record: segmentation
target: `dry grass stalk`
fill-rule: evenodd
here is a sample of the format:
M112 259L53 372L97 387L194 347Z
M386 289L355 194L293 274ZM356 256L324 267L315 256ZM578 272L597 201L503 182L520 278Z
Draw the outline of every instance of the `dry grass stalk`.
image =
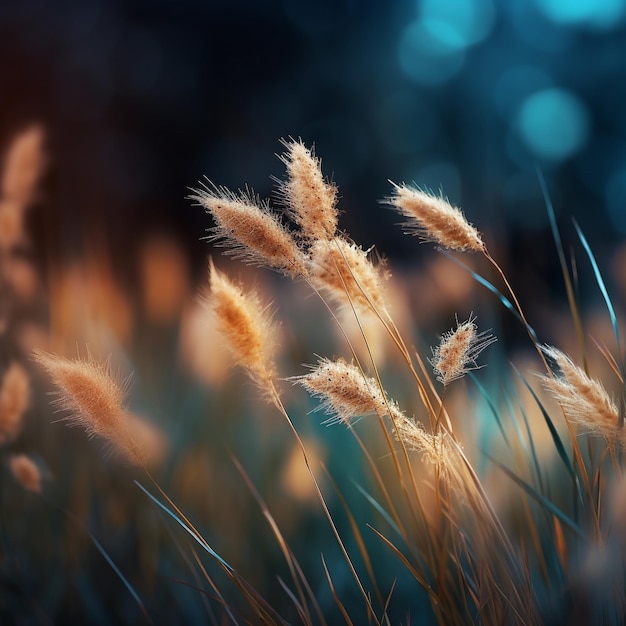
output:
M303 236L310 241L333 238L336 232L338 220L337 201L337 189L335 185L325 180L321 170L321 161L300 141L283 141L286 151L281 157L287 168L288 179L285 183L279 180L281 196L287 208L289 216L301 227Z
M260 388L266 391L272 386L276 371L274 363L275 331L266 306L263 306L255 293L244 293L242 289L229 280L227 276L216 269L211 262L210 269L210 292L208 302L216 321L218 330L234 356L236 363L245 369Z
M353 418L376 413L380 418L389 415L396 420L404 417L396 403L388 399L375 379L367 376L356 366L341 359L334 361L322 358L309 374L293 377L289 379L304 387L311 395L323 399L319 409L324 409L326 413L332 416L326 423L342 422L348 426Z
M42 478L40 470L37 464L28 456L23 453L18 455L12 455L9 459L9 467L15 479L26 489L33 492L41 493L41 488Z
M148 451L144 449L142 437L137 437L129 423L130 414L124 406L125 392L111 375L107 364L98 363L92 359L86 360L71 360L39 350L34 352L34 359L45 368L60 391L57 403L61 409L67 410L69 414L63 419L73 425L82 427L90 437L99 435L111 444L113 450L120 453L133 464L145 466L149 456Z
M206 188L194 190L190 198L198 201L214 218L216 225L211 230L210 241L223 240L225 244L231 247L230 253L240 257L254 264L267 266L295 277L306 274L305 257L297 245L291 233L269 209L268 205L262 203L250 193L241 192L238 196L225 188Z
M408 219L405 225L407 231L417 235L424 241L430 241L438 244L444 248L461 251L484 252L485 248L479 232L468 222L460 210L452 205L442 197L437 197L403 184L394 186L394 194L387 200L392 206Z
M25 369L14 361L5 372L0 390L0 445L12 441L19 432L23 416L29 405L30 389L29 377Z
M623 431L618 409L602 385L588 376L582 369L575 365L566 354L551 346L544 346L543 351L548 358L553 359L560 371L560 375L552 377L546 376L541 376L543 383L552 393L561 406L567 419L583 427L586 431L604 436L610 444L616 441L624 441Z
M457 328L449 331L442 336L440 344L432 350L433 356L429 361L433 367L438 380L446 386L451 382L465 375L469 371L481 368L476 363L477 356L488 346L498 339L487 331L478 333L474 317L470 316L468 320L457 324Z
M331 241L317 241L311 246L309 273L312 285L337 303L341 307L353 308L352 306L362 310L372 310L379 312L385 310L385 300L382 285L386 275L371 263L366 252L362 248L337 236Z

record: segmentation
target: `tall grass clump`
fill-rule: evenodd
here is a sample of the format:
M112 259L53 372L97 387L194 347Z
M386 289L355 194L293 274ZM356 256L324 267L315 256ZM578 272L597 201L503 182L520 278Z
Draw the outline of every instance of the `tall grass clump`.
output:
M239 491L253 499L263 532L235 516L225 522L240 529L225 541L205 528L207 521L191 513L170 488L185 454L183 443L198 445L171 425L164 433L151 432L127 407L125 393L104 362L70 359L39 350L34 356L56 385L62 418L103 440L138 468L135 495L158 511L193 578L184 582L197 592L204 616L213 623L314 624L469 624L622 623L626 615L623 469L624 365L615 312L589 244L578 228L578 236L606 302L615 332L614 348L599 340L592 356L585 348L578 362L531 325L525 309L483 234L443 197L395 182L383 203L403 216L405 232L437 247L447 263L460 265L483 291L471 310L457 311L457 319L437 319L437 331L397 320L395 302L402 293L388 267L339 229L338 187L323 175L320 159L302 141L283 141L286 176L278 184L275 202L260 200L251 190L233 191L205 181L189 197L210 214L209 240L249 264L274 271L279 277L258 271L258 280L294 282L276 289L272 311L260 288L248 287L211 259L200 312L213 331L207 351L228 350L232 363L244 369L266 403L251 401L244 408L255 417L236 433L237 449L219 457L236 470ZM283 496L265 462L275 448L284 456L291 449L307 501L306 513L298 516L296 495ZM501 340L481 320L498 318L497 307L515 319L526 339L531 366L520 368ZM236 547L256 532L274 547L273 556L251 549L243 555ZM12 467L28 489L41 490L24 460L14 459ZM110 563L149 621L156 618L117 565ZM575 336L586 338L579 304L572 294L570 307ZM211 515L218 515L228 487L213 483L219 495ZM217 396L208 418L227 422ZM560 236L548 202L557 253L564 260ZM570 294L576 277L563 261L564 282ZM609 379L601 383L588 365L593 362ZM231 402L247 396L231 386ZM10 418L3 427L9 437L16 427ZM0 393L0 405L20 410ZM151 468L163 464L157 476Z

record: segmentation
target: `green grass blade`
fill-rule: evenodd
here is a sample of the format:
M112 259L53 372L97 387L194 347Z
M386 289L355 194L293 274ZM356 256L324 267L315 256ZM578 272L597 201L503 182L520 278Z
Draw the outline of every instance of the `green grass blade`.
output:
M401 537L403 536L399 528L386 510L378 503L376 499L371 496L368 492L357 483L353 481L356 487L359 491L368 501L381 515L393 530Z
M234 574L235 570L220 556L209 546L207 542L185 523L179 516L160 501L138 482L135 479L134 483L156 504L182 527L200 546L214 558L225 568Z
M529 332L534 342L538 345L539 341L536 333L532 327L524 321L519 313L509 299L505 296L489 281L475 272L468 266L454 257L444 250L440 251L443 254L456 264L466 270L476 281L484 286L490 291L497 296L500 301L518 320Z
M511 363L512 367L534 399L540 409L545 422L548 428L558 454L573 480L578 483L574 469L561 438L551 418L543 405L543 404L522 373L517 369L515 365Z
M608 310L616 340L618 351L621 351L621 346L618 326L616 314L597 263L595 257L587 240L575 219L573 219L574 226L592 266L596 280L605 301Z
M499 462L487 453L483 451L490 460L529 495L556 517L581 539L585 540L586 536L580 527L562 511L547 498L538 492L524 480L518 476L511 470Z
M581 348L586 371L586 358L584 332L581 317L574 290L571 276L568 267L559 230L557 224L553 205L547 189L545 179L541 170L537 166L537 173L541 189L549 219L550 227L555 244L561 268L569 306L575 328L577 339Z
M91 532L87 531L92 542L122 582L139 606L149 623L153 623L147 612L147 611L141 599L130 583L108 554L104 548Z
M470 371L467 374L474 384L486 402L495 420L499 430L509 450L512 450L511 445L501 420L497 409L490 395L482 384L478 380L474 373Z
M534 440L526 412L523 407L523 404L516 390L514 388L513 392L517 401L517 405L522 416L533 462L533 466L537 480L538 485L541 493L545 494L545 488L543 480L539 461ZM513 419L519 432L519 428L517 425L517 421L512 405L512 401L508 393L505 392L505 399L510 408ZM522 441L521 433L519 435Z

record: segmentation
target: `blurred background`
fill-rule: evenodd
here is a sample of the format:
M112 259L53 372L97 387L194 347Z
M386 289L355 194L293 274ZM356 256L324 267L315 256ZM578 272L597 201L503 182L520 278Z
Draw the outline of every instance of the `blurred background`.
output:
M616 305L626 296L626 8L625 0L163 0L0 0L0 149L8 155L18 137L29 143L20 162L31 161L33 193L19 201L24 233L0 248L2 368L17 360L27 368L33 390L24 425L1 452L34 454L55 504L73 512L91 528L162 619L204 623L207 614L194 591L168 583L189 549L174 550L171 537L154 520L154 505L140 500L126 468L95 454L83 434L51 423L46 382L28 360L31 348L39 345L74 357L87 344L96 356L110 357L123 376L135 371L130 405L168 435L168 455L159 477L177 501L261 587L280 560L268 547L252 562L239 542L243 536L254 549L274 543L252 520L259 512L232 466L230 452L244 459L293 542L319 568L318 552L332 541L310 509L312 497L288 433L271 411L239 393L243 379L226 373L227 359L206 327L194 296L206 280L207 243L202 240L211 219L185 197L203 176L235 190L247 184L262 197L275 197L275 177L283 178L280 137L302 138L322 159L323 170L340 187L341 228L366 249L372 245L391 262L399 326L424 330L427 337L413 339L424 355L440 334L474 309L500 337L511 321L481 307L486 292L398 228L398 217L380 204L394 182L411 182L446 195L484 235L544 339L575 349L560 270L537 171L545 177L568 252L576 247L582 300L591 307L603 303L569 218L575 217L592 245ZM5 496L2 565L0 615L48 616L62 623L133 623L139 614L131 599L119 600L120 583L80 528L9 486ZM281 306L288 300L306 334L285 330L287 375L316 354L334 354L336 337L318 322L324 311L305 297L291 298L267 271L252 279ZM314 454L351 480L353 439L337 429L318 429L301 404L299 425ZM590 316L589 329L611 338L604 309L601 322ZM399 580L396 596L414 598L414 587ZM391 393L410 406L411 394L399 385ZM318 574L326 606L333 606L323 574ZM41 518L54 519L41 534ZM249 276L239 264L234 275Z
M626 8L623 0L431 0L379 2L372 0L186 0L174 3L103 0L69 1L26 0L0 3L0 130L5 136L36 120L45 127L51 166L46 191L46 209L64 247L72 247L81 228L102 229L123 259L138 235L159 227L179 232L196 263L207 250L197 242L208 220L184 198L188 187L205 175L214 182L236 188L248 184L264 197L274 190L270 175L282 175L279 138L293 136L315 145L326 172L341 186L344 228L365 247L374 243L390 258L415 254L415 244L402 239L391 215L377 204L389 191L388 180L411 182L445 192L480 229L520 243L519 256L540 254L545 235L546 217L535 168L544 170L557 211L565 218L575 216L591 240L614 247L626 233L623 196L626 189Z

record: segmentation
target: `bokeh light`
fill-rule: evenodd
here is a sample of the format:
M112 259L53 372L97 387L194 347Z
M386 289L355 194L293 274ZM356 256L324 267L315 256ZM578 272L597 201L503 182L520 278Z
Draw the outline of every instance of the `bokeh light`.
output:
M555 161L564 160L579 151L586 141L589 130L589 116L583 102L574 94L563 89L551 88L536 92L524 100L518 113L517 122L520 135L524 143L537 157Z
M536 4L544 14L557 23L568 24L586 24L598 27L613 27L624 15L625 6L623 0L535 0Z

